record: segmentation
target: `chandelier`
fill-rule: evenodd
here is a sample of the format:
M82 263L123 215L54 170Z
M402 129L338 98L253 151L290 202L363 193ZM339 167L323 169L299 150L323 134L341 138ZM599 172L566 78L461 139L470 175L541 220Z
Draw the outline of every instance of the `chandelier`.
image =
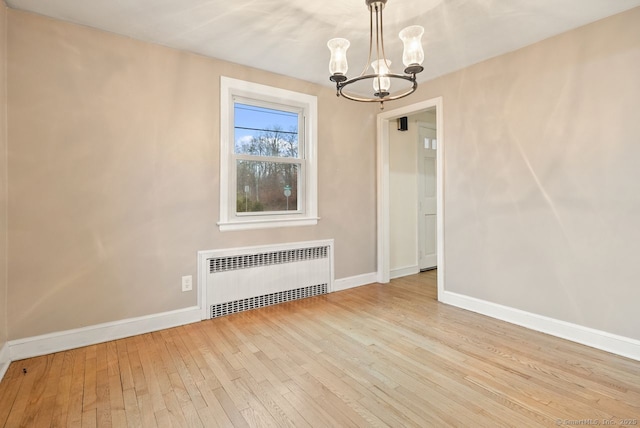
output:
M404 45L403 60L405 67L403 75L390 72L391 61L387 60L384 45L382 12L387 0L364 0L370 12L369 57L361 74L355 77L349 78L346 75L348 68L346 52L350 45L348 40L341 38L330 39L327 45L331 52L329 68L331 74L330 80L336 84L336 95L355 101L364 102L379 102L382 110L384 101L390 101L402 98L414 92L417 88L416 74L423 71L422 63L424 59L424 54L421 42L421 38L424 32L423 27L416 25L407 27L398 34ZM371 81L373 89L373 94L368 96L353 92L348 86L363 81ZM403 88L398 91L391 92L391 81L402 83ZM375 39L375 60L370 62L374 55L374 37ZM369 67L373 68L373 73L369 73Z

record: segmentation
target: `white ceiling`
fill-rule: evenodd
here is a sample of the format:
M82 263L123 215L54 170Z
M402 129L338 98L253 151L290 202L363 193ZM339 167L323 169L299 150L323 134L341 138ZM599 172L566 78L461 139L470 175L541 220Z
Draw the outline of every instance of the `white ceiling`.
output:
M139 39L255 67L325 85L333 85L329 81L327 40L334 37L345 37L351 41L348 57L351 76L360 73L367 58L369 18L365 0L51 0L6 0L9 6ZM384 10L384 25L387 56L393 63L392 71L401 72L402 45L396 34L406 26L416 24L424 26L425 70L420 76L421 82L447 73L640 5L639 0L389 0Z

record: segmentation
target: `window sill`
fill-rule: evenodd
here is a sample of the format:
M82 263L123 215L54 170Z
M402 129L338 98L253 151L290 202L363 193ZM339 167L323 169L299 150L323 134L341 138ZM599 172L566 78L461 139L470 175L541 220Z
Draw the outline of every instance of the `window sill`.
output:
M283 227L308 226L317 224L320 217L303 217L305 218L283 219L253 219L251 220L219 222L217 224L219 227L220 231L229 231L246 230L259 229Z

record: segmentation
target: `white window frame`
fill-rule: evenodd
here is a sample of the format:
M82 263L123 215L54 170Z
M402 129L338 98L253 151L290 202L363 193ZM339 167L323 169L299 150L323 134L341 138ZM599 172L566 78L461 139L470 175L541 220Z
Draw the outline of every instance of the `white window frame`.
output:
M221 76L220 81L220 215L218 225L221 231L244 230L281 227L316 225L319 218L317 214L317 97L288 90ZM234 147L234 101L235 97L302 109L304 125L299 131L302 143L298 150L302 157L294 159L302 164L299 173L298 199L299 203L298 210L293 212L263 213L264 212L236 214L236 175ZM283 157L284 162L290 161Z

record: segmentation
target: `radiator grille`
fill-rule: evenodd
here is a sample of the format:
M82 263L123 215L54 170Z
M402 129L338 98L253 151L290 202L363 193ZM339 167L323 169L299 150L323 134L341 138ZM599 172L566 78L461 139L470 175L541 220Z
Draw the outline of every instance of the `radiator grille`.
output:
M298 288L264 295L246 298L228 302L211 305L211 318L219 317L253 309L264 307L281 303L315 296L323 294L327 294L327 283Z
M327 258L329 250L329 246L320 246L316 247L276 251L253 254L249 254L233 256L228 256L209 259L209 273L215 273L242 269L309 260Z

